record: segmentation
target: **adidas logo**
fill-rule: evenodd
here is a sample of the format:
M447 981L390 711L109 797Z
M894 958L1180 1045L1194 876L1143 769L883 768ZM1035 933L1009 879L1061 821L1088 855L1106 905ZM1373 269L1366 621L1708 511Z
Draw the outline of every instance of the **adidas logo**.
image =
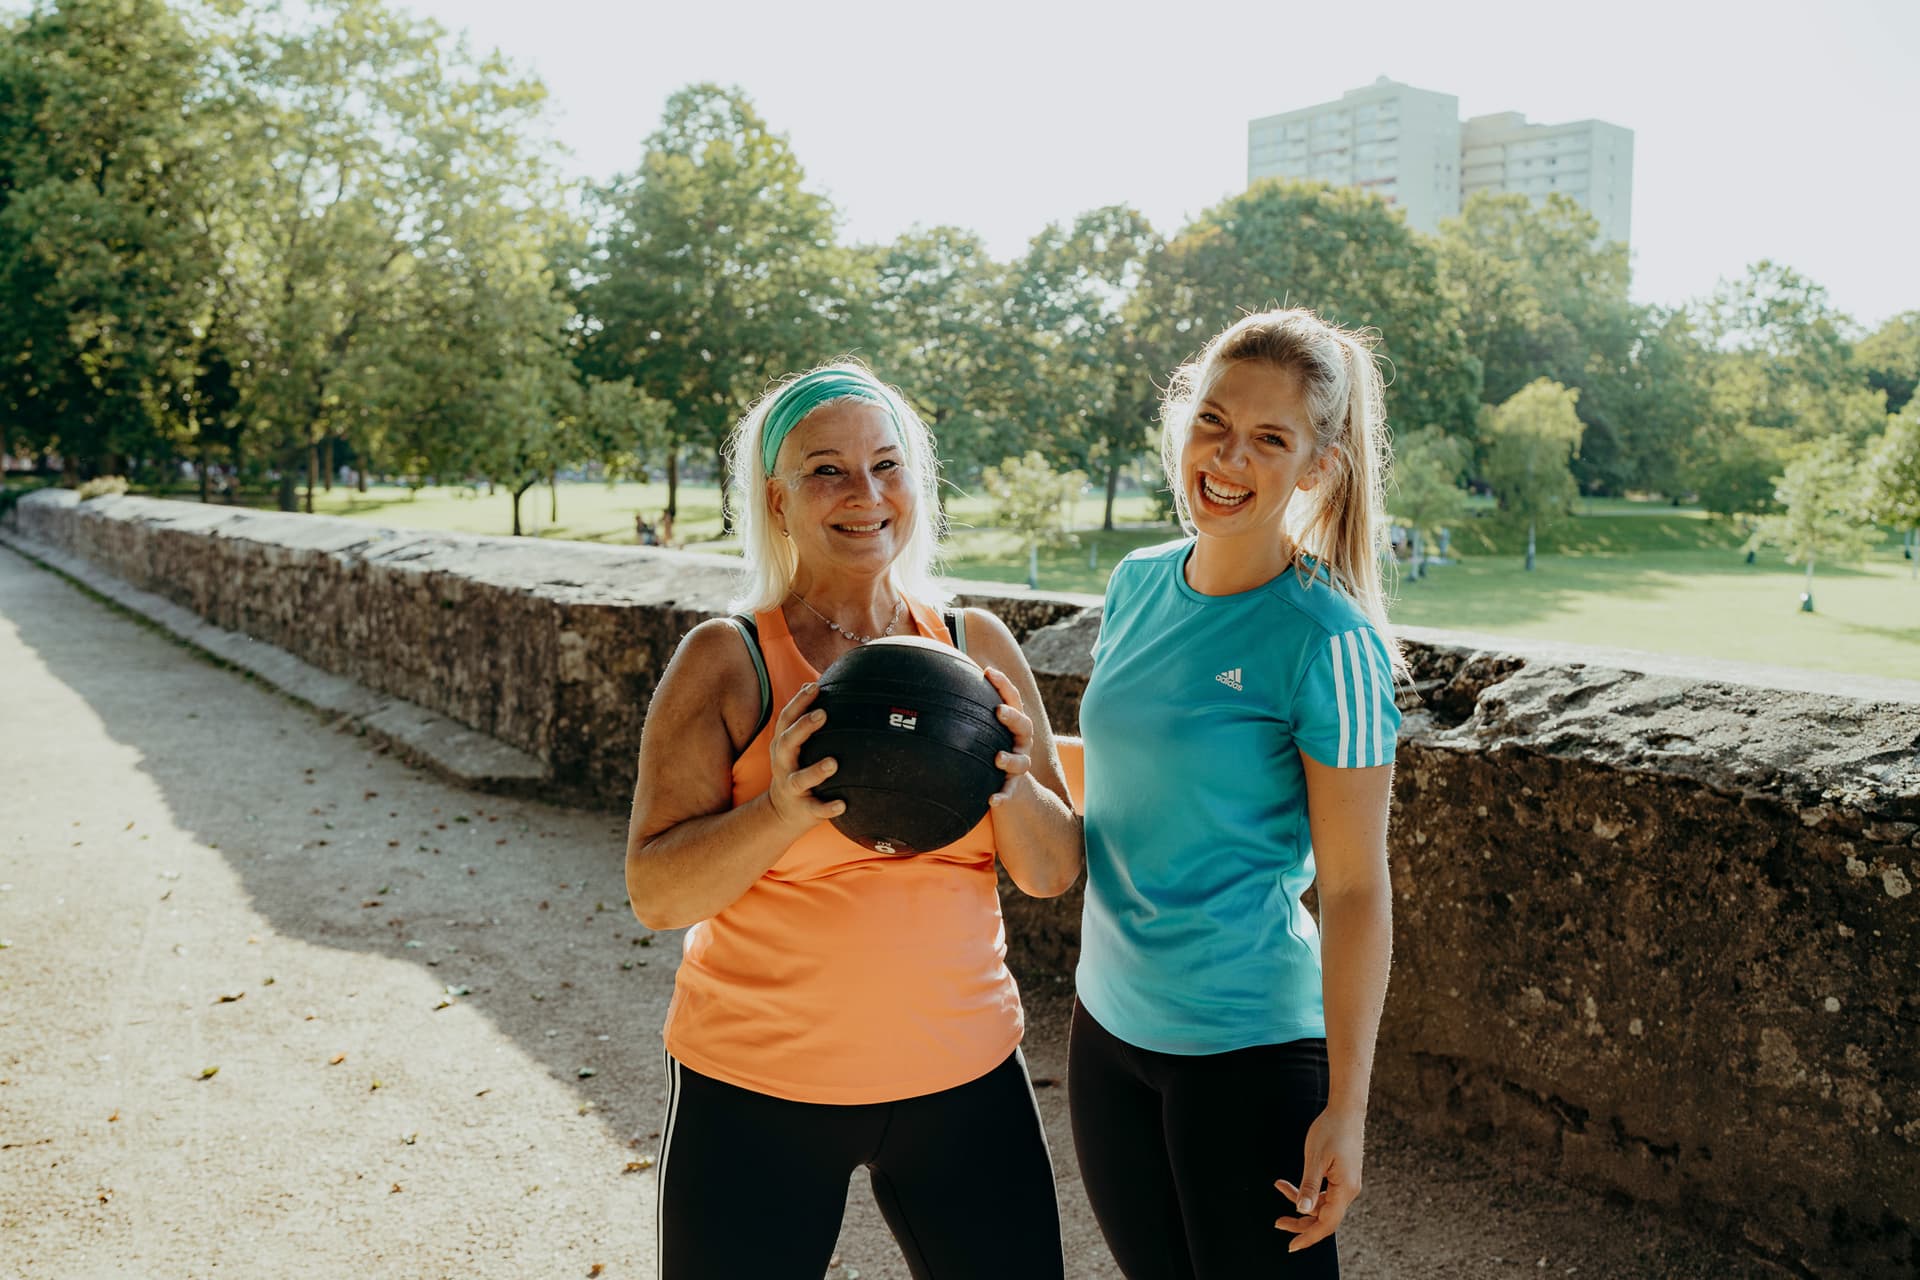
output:
M1242 677L1244 669L1236 668L1215 675L1216 680L1236 691L1243 691Z

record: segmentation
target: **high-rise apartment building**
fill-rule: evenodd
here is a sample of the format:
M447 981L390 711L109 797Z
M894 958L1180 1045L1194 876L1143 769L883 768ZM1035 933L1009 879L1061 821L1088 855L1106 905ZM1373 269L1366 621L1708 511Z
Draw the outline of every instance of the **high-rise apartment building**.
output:
M1431 234L1442 219L1459 215L1464 197L1481 190L1520 192L1538 202L1554 190L1569 196L1596 215L1604 239L1626 241L1631 227L1632 131L1596 120L1559 125L1530 125L1521 114L1507 112L1460 122L1457 97L1405 85L1382 77L1366 88L1348 91L1336 100L1249 122L1248 182L1275 176L1370 189L1404 210L1410 226Z
M1382 77L1368 87L1347 92L1338 100L1249 122L1248 183L1275 176L1369 189L1406 210L1410 225L1431 233L1442 218L1457 215L1460 205L1460 125L1457 97L1411 87Z
M1462 200L1477 191L1518 192L1538 202L1554 191L1572 198L1597 217L1604 240L1626 242L1630 237L1633 141L1632 131L1594 119L1558 125L1529 124L1520 113L1509 112L1472 118L1462 128Z

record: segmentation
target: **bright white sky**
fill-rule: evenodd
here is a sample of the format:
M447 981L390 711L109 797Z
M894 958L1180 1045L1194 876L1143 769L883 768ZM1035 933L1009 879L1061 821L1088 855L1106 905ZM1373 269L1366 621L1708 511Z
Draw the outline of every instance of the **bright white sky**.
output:
M1836 305L1869 327L1920 302L1920 4L1913 0L1751 0L1617 0L1576 5L1502 0L1301 4L1298 0L1163 3L857 0L805 5L786 0L397 0L539 74L552 94L556 135L571 149L570 172L599 180L634 167L671 91L700 80L742 87L841 211L849 239L885 242L914 224L957 224L982 234L997 257L1014 257L1044 225L1108 203L1132 203L1170 236L1194 214L1244 187L1248 120L1335 98L1380 76L1458 96L1462 117L1513 109L1543 124L1597 117L1635 131L1633 249L1635 297L1669 305L1703 294L1763 256L1787 263L1827 287Z

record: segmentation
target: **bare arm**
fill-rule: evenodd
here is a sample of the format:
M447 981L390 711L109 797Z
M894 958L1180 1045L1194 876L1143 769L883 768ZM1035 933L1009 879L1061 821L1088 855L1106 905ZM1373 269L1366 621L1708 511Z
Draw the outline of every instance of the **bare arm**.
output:
M1084 855L1081 817L1073 812L1050 724L1034 676L1016 641L1001 620L982 609L966 610L972 654L987 669L1003 699L999 719L1016 736L1013 751L1002 755L998 763L1008 775L1007 785L994 797L991 813L998 856L1016 885L1031 896L1045 898L1063 894L1079 877Z
M1280 1219L1276 1226L1298 1233L1289 1249L1302 1250L1332 1234L1361 1188L1365 1119L1375 1043L1386 991L1392 944L1391 891L1386 852L1386 835L1393 766L1339 770L1303 756L1322 925L1323 988L1329 1068L1328 1105L1309 1130L1301 1186L1276 1183L1295 1203L1297 1215Z
M694 629L682 643L655 692L644 727L625 861L627 888L635 916L651 929L676 928L711 917L740 897L803 834L844 806L814 799L809 792L837 767L830 757L799 771L799 747L823 721L823 713L807 711L816 689L807 684L776 717L772 746L773 782L768 792L737 808L732 807L732 764L759 715L756 677L742 641L729 624L713 620Z

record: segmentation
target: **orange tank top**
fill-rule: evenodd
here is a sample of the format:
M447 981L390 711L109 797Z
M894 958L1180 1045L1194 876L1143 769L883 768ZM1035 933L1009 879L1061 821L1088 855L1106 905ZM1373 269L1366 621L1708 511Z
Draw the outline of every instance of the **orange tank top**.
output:
M668 1052L692 1070L735 1085L789 1100L833 1104L875 1103L934 1093L976 1079L1002 1062L1021 1041L1023 1016L1015 983L1007 967L991 818L945 849L905 859L875 854L822 823L798 840L739 900L689 929L664 1032ZM774 715L817 673L799 653L780 609L755 615L771 686ZM733 802L736 808L768 790L772 719L732 766ZM910 615L921 635L952 644L939 614L910 601Z

